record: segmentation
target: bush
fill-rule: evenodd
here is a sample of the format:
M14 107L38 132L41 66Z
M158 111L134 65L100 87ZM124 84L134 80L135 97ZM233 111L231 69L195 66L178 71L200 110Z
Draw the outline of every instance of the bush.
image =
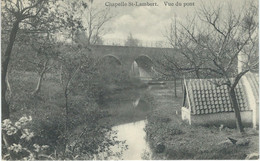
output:
M50 146L46 145L40 145L34 142L33 142L32 138L33 138L35 134L31 130L27 128L27 125L32 121L32 117L30 116L28 117L24 116L14 123L9 119L7 119L3 120L2 125L3 134L5 139L5 144L3 147L3 159L21 160L21 159L25 160L46 159L53 159L53 158L49 156L44 154L45 150ZM10 137L11 136L14 138L13 143L10 145L6 142L8 137Z

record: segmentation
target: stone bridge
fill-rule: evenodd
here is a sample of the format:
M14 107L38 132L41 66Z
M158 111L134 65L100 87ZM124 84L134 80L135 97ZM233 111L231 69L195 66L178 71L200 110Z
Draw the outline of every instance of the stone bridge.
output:
M115 46L95 45L97 46L92 46L91 49L92 53L98 56L101 62L106 65L106 67L111 69L112 70L115 68L120 68L129 72L130 77L138 77L144 79L152 79L153 75L156 73L156 69L154 67L154 63L158 60L163 58L163 55L173 54L177 54L176 50L175 50L171 48L157 48L139 47L119 46Z

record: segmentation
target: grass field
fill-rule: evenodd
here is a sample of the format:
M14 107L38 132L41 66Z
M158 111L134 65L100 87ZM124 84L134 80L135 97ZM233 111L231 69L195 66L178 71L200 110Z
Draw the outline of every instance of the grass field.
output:
M191 126L185 123L181 119L181 115L180 111L182 104L182 98L181 94L176 99L173 95L172 85L164 89L153 90L150 95L153 97L153 103L154 109L153 114L148 117L148 123L145 130L147 131L149 143L150 143L152 148L156 151L156 145L159 143L165 145L165 149L163 153L155 153L154 159L169 159L173 160L180 159L245 159L248 154L253 153L258 153L259 149L259 140L258 131L250 128L245 129L246 133L242 136L236 129L232 129L225 127L220 132L219 127L211 126L206 127L200 126ZM234 145L226 138L228 137L234 138L238 140L249 140L249 145ZM177 93L181 93L181 88L179 86Z

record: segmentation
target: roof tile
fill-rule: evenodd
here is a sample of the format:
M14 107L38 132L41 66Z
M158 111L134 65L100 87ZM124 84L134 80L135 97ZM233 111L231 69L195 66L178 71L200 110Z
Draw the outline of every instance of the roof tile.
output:
M195 114L206 114L222 112L233 112L227 88L226 86L222 86L218 87L211 83L213 80L212 78L210 81L207 79L192 79L188 80L185 80L188 91L188 93L190 101L191 108L191 112ZM250 110L248 106L247 107L246 99L244 99L244 91L243 87L239 81L239 83L235 90L240 110L245 111Z

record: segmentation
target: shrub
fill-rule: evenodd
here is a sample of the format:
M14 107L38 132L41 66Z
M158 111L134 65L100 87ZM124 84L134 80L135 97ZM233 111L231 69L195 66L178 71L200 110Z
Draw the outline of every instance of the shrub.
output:
M14 123L9 119L7 119L3 120L2 125L2 129L5 133L2 135L13 136L15 139L11 145L5 144L5 146L3 146L3 159L21 160L32 160L39 159L37 160L44 159L53 159L52 157L44 154L45 150L50 146L46 145L39 145L36 143L32 143L32 139L34 136L34 132L27 128L28 123L32 122L32 117L30 116L28 117L24 116Z

